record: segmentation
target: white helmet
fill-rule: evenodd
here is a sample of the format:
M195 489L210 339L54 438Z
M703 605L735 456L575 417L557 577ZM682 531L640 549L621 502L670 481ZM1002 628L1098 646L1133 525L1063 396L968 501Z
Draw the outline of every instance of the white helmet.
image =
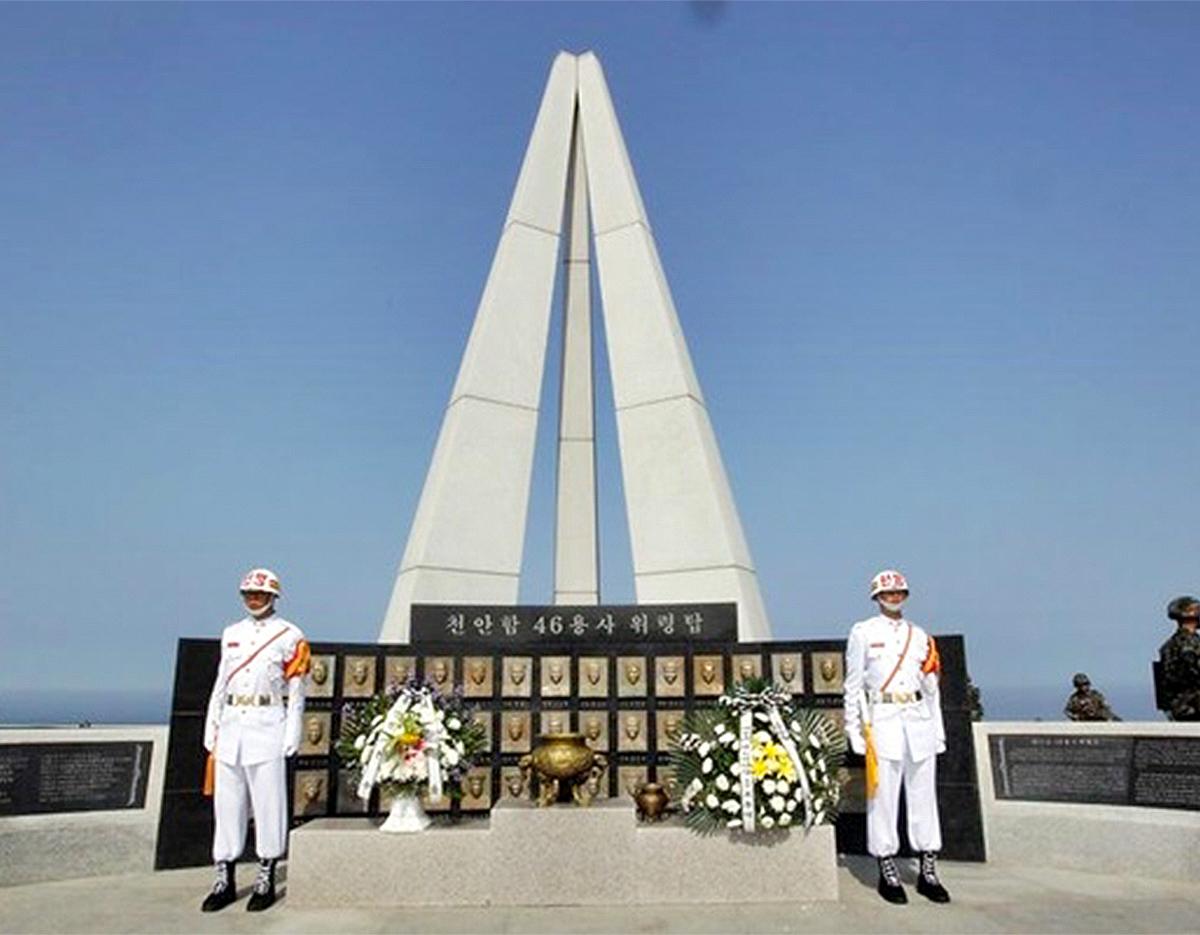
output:
M893 569L886 569L875 575L870 584L870 598L875 598L878 594L889 591L909 591L909 586L903 574Z
M239 590L243 593L252 591L269 593L276 596L281 595L281 586L278 576L271 570L264 568L256 568L248 572L241 581Z

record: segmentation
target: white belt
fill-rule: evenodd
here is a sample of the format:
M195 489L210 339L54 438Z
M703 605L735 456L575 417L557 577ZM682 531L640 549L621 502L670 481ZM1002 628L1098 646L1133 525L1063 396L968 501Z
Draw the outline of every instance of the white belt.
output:
M882 703L905 704L920 702L923 696L919 690L912 692L871 692L870 696L872 703Z
M265 707L282 704L282 698L269 694L231 694L226 694L226 704L233 706L242 706Z

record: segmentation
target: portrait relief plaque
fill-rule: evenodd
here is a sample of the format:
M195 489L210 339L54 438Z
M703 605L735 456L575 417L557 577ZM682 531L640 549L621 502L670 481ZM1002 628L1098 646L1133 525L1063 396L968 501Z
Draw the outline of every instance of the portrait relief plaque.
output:
M813 692L819 694L841 694L843 690L844 668L843 657L840 652L813 652L812 658Z
M597 698L607 697L608 691L608 659L604 657L590 657L586 656L579 659L579 686L578 693L580 697Z
M357 698L370 697L375 693L375 677L376 661L373 656L361 656L351 655L345 657L343 661L343 674L342 693L343 697Z
M491 697L493 693L492 662L491 657L481 656L468 656L463 661L464 674L463 679L464 697Z
M530 711L505 711L502 715L501 753L522 753L529 752L531 748L531 734Z
M306 696L310 698L326 698L332 696L333 686L334 656L328 654L312 655L310 670L306 677Z
M571 693L571 680L570 675L571 661L569 656L545 656L540 661L540 692L543 697L569 697Z
M633 796L647 780L647 769L643 766L619 766L617 771L619 792L619 796Z
M293 813L297 816L310 816L325 815L328 811L326 783L327 779L325 770L301 770L296 772L294 780Z
M618 714L618 728L617 749L621 752L645 752L647 748L647 724L646 712L641 710L620 710Z
M410 656L388 656L385 660L385 686L403 685L416 673L415 658Z
M435 800L427 793L421 797L422 804L426 811L432 813L446 812L450 810L452 799L447 789L443 794L440 799Z
M344 814L363 813L367 811L368 801L358 798L357 791L359 777L356 770L348 769L339 769L337 776L337 795L336 799L337 811Z
M564 709L540 712L540 734L560 734L570 731L571 715L569 710Z
M742 654L733 656L732 662L734 681L735 685L751 678L761 677L761 658L756 654Z
M330 712L309 711L304 714L301 737L301 743L298 753L302 756L315 756L328 755L330 748Z
M592 770L585 781L586 789L593 800L610 798L608 777L609 772L607 767L601 770Z
M698 655L693 658L693 686L694 694L698 696L720 696L724 691L724 672L723 657L719 655Z
M803 694L804 688L801 660L798 653L778 653L772 655L772 674L774 683L783 687L793 694Z
M505 656L502 663L502 696L507 697L520 697L527 698L531 696L532 673L532 662L531 657L524 656L510 657Z
M657 775L657 781L663 788L672 801L678 801L682 793L677 781L674 770L668 767L658 767L656 771Z
M666 656L656 658L656 670L655 693L657 697L685 697L684 658L681 656Z
M477 723L483 726L484 732L483 751L489 751L493 750L493 716L491 710L478 710L472 713L472 720Z
M617 660L618 670L618 697L642 697L646 695L647 668L645 658L641 656L622 656Z
M608 751L608 713L604 710L587 709L579 712L580 730L584 735L586 743L593 751Z
M501 768L501 781L503 797L516 800L524 800L530 797L525 778L518 767L509 766Z
M661 753L669 750L671 742L677 734L682 725L684 714L682 709L660 709L656 712L656 750Z
M485 767L480 767L469 770L462 784L462 791L461 808L465 811L477 811L486 810L491 807L491 770Z
M424 664L424 679L435 687L439 692L448 693L453 690L455 674L454 669L454 658L446 656L425 657Z

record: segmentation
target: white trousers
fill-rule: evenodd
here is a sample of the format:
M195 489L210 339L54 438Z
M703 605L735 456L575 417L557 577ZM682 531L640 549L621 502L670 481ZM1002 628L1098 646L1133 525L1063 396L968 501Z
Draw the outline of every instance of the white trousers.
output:
M230 765L218 759L216 765L214 797L215 829L212 853L215 862L236 861L244 850L248 821L252 812L255 820L257 854L260 859L280 858L286 850L288 813L286 794L286 771L284 758L279 757L252 765Z
M936 793L936 755L915 762L906 747L904 760L879 759L879 780L875 795L867 801L867 849L870 854L878 857L893 856L899 851L898 818L899 798L902 782L906 793L907 833L910 846L916 851L940 851L942 843Z

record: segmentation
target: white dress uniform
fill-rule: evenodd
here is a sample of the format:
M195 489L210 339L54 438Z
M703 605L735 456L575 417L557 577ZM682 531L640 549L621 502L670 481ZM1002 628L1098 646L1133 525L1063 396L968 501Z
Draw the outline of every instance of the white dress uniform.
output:
M881 614L854 624L848 638L844 686L845 728L853 750L864 753L864 712L869 721L879 768L877 790L867 803L867 843L869 853L877 857L891 857L899 851L897 815L901 782L906 791L908 841L914 850L939 852L942 843L936 796L936 754L945 751L945 730L940 706L939 683L940 666L934 641L920 627L905 619L895 620Z
M299 747L305 698L303 676L309 665L309 647L299 627L273 614L263 619L248 617L225 628L222 636L220 664L208 707L203 746L216 757L214 807L216 824L213 847L214 862L235 861L244 849L248 818L252 812L255 819L257 848L259 859L280 858L286 849L288 816L285 759Z

